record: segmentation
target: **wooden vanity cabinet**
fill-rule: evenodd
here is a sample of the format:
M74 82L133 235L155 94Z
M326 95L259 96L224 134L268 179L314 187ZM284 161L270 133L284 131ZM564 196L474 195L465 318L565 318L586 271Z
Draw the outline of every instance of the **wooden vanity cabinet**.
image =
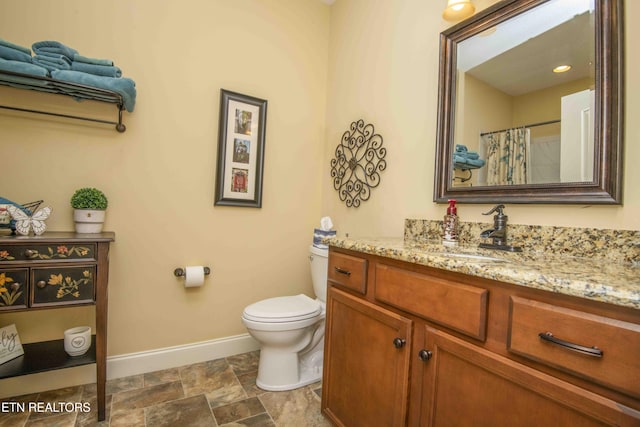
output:
M68 232L49 232L38 236L0 236L0 275L4 285L0 294L0 326L7 326L2 323L2 313L11 312L95 305L95 332L90 350L82 356L71 357L64 352L63 331L59 331L61 339L23 344L24 354L0 365L0 379L96 363L98 414L99 422L105 419L106 356L109 255L110 244L115 238L114 233L80 234Z
M350 426L378 426L399 427L405 425L408 399L409 365L412 324L411 320L375 305L335 288L331 288L328 293L327 318L325 338L326 352L325 376L323 380L323 406L325 414L337 425Z
M640 312L569 297L331 247L329 265L336 256L359 258L367 273L357 287L329 277L323 381L322 411L335 426L462 426L640 426L640 393L636 385L640 336ZM538 338L538 329L553 329L562 335L566 332L565 322L581 332L571 339L584 337L579 319L586 319L590 336L603 346L604 357L585 356ZM530 323L537 317L537 324L525 330L521 325ZM547 317L535 310L544 310L555 314Z

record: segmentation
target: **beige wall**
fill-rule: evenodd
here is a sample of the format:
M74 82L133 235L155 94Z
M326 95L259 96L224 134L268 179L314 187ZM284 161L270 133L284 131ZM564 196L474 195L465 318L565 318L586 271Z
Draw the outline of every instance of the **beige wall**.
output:
M0 182L0 195L19 202L43 199L54 211L47 223L50 230L72 229L70 197L77 187L94 186L104 190L110 202L105 229L116 231L116 243L112 246L109 297L108 354L113 356L247 333L239 318L245 305L264 298L299 293L312 294L307 251L312 239L313 227L319 224L323 162L330 7L316 0L194 0L187 3L165 0L119 0L107 2L29 0L3 3L0 9L1 38L26 46L40 40L59 40L88 56L113 59L137 83L138 96L135 111L123 117L128 131L119 135L111 126L68 124L16 113L0 112L0 143L4 178ZM263 208L213 207L218 128L219 90L223 88L268 100ZM61 337L63 328L91 321L93 310L82 308L0 316L0 326L15 322L23 342ZM203 288L186 290L173 274L173 268L191 264L211 266L212 272ZM35 94L38 102L81 113L76 102L51 95ZM0 86L0 100L30 104L33 97L26 92ZM86 114L103 114L102 106L87 106ZM115 109L107 108L108 119L113 121Z
M339 0L331 7L331 28L327 122L327 163L350 122L361 117L375 125L387 148L387 169L383 172L380 186L372 191L371 198L357 209L345 207L340 201L329 180L323 179L323 211L331 214L340 234L347 232L353 236L402 236L404 218L440 219L445 214L445 206L432 203L438 84L438 34L451 25L440 18L445 1L429 2L418 0ZM625 157L623 206L545 205L507 205L507 212L512 223L604 228L640 229L640 191L635 183L640 182L640 168L635 167L636 159L640 156L639 131L633 120L640 115L640 76L635 71L640 65L640 54L627 42L625 70ZM625 1L625 37L627 41L640 37L639 27L631 25L640 15L640 2ZM462 205L457 211L463 221L488 221L482 214L492 205ZM479 10L497 2L492 0L474 1Z

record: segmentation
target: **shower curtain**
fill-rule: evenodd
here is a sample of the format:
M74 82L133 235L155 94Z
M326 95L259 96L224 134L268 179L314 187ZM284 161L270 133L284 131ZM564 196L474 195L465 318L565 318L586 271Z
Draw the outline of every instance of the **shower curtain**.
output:
M526 183L526 171L528 159L527 147L530 139L530 130L527 128L515 128L499 132L491 133L483 136L485 142L487 146L487 185L514 185Z

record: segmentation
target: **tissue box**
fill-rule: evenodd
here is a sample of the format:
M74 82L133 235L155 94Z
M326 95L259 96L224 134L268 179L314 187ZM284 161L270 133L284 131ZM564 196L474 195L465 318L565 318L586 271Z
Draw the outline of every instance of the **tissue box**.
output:
M332 230L325 230L314 228L313 241L313 246L322 249L328 249L328 245L322 243L322 239L326 237L331 237L336 235L336 231Z

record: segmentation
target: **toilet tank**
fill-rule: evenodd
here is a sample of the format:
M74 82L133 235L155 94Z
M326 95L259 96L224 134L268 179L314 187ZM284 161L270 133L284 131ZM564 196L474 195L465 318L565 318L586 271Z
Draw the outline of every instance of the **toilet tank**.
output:
M314 246L310 246L310 254L309 258L310 260L312 280L315 295L321 301L326 302L327 284L328 254L328 249L321 249Z

